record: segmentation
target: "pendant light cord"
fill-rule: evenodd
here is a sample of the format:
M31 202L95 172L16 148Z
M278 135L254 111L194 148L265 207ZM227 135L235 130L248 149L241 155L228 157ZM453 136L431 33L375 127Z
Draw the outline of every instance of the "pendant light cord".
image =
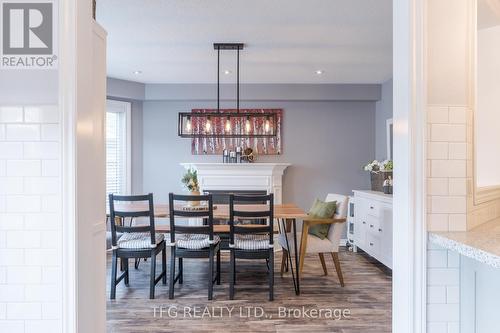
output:
M219 114L220 110L220 46L218 46L217 49L217 111Z
M239 108L240 103L239 94L240 87L239 76L239 71L240 67L239 64L240 50L238 46L237 51L237 113L239 113L240 107Z

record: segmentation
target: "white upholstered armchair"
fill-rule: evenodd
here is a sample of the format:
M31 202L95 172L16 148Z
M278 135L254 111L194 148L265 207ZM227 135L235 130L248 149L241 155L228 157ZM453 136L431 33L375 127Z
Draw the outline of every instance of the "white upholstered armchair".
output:
M302 272L306 254L318 254L320 260L323 268L324 274L327 275L327 269L324 257L324 254L331 254L341 287L344 283L338 253L341 236L346 224L348 201L348 196L337 194L328 194L325 200L326 202L337 201L336 210L332 219L304 219L301 233L296 236L301 241L298 245L299 249L299 272ZM331 224L327 237L323 239L308 233L310 227L317 224L325 224L323 223ZM283 249L283 253L281 267L281 273L282 275L286 265L286 260L288 253L287 243L284 234L280 234L278 238L279 243ZM289 242L293 254L293 244ZM290 234L287 239L292 239Z

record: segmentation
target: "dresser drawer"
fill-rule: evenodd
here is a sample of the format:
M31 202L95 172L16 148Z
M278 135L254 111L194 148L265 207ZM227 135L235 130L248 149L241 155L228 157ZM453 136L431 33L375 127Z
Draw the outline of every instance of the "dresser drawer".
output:
M380 238L370 233L367 233L366 237L366 241L364 250L369 254L374 257L378 258L380 253L380 247L381 245Z
M366 205L367 209L366 211L368 215L376 217L378 217L380 216L381 204L380 202L373 200L366 199Z
M359 208L359 212L363 215L369 215L377 217L380 215L380 211L382 203L376 200L369 198L362 197L358 197L357 196L355 205L356 207L355 214L357 214Z
M380 227L380 222L379 218L375 217L371 215L366 215L364 218L365 223L366 221L366 230L378 236Z
M360 219L356 219L355 221L354 228L354 238L356 245L363 248L366 243L367 225L366 221L364 221Z

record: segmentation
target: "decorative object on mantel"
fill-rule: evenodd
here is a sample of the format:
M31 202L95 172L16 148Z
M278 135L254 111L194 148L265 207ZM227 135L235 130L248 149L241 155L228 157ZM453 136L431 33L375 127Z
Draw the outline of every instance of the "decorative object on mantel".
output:
M256 155L253 153L253 149L248 147L244 150L244 154L242 157L242 161L245 162L251 163L255 162Z
M183 176L181 180L181 181L186 188L190 193L192 195L200 195L200 190L198 181L197 172L194 168L189 168ZM198 201L190 201L189 204L192 207L197 206L201 203Z
M236 151L229 151L226 149L224 149L222 155L223 159L223 163L253 163L255 160L255 154L253 153L253 149L248 147L243 150L243 153L241 147L236 147Z
M281 133L283 113L283 109L241 109L239 113L248 115L259 114L271 114L275 115L276 127L276 135L271 137L223 137L219 136L209 137L194 137L192 140L192 155L219 155L223 154L224 150L231 151L236 151L237 147L241 147L243 151L247 148L251 148L253 152L262 155L281 155L282 147ZM215 133L223 133L225 130L226 122L226 118L215 118L211 115L210 126L211 130ZM192 119L191 124L193 131L206 129L207 117ZM255 117L250 117L250 125L252 129L259 129L265 126L262 119ZM242 119L235 118L231 120L232 127L237 131L245 125ZM191 114L210 114L215 110L193 109ZM224 109L219 111L222 114L231 113L235 110L228 110Z
M388 178L384 180L383 185L383 192L386 194L393 194L393 183L392 176L388 176Z
M391 178L391 182L392 184L393 168L393 160L386 160L381 162L374 160L363 167L364 170L370 172L371 178L371 190L374 191L384 192L384 180Z
M273 112L267 112L263 109L264 112L240 112L240 99L239 56L240 52L244 47L244 43L214 43L214 49L217 50L217 110L206 110L203 112L180 112L178 115L178 134L180 137L201 138L271 138L277 136L277 115ZM221 113L220 104L220 50L231 50L237 52L236 110L227 110Z

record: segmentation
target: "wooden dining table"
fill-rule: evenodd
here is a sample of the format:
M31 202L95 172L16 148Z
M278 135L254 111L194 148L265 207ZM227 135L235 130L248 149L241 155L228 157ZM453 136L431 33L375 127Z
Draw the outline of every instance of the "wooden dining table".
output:
M274 217L278 222L279 230L284 231L285 240L287 244L287 248L291 248L289 242L293 242L293 248L297 249L298 244L297 235L297 220L303 220L309 216L301 208L294 204L274 204ZM293 258L292 257L291 251L287 251L287 258L291 273L295 291L298 296L300 293L299 251L294 251ZM115 204L115 211L127 212L140 211L148 211L148 203L131 203L121 202ZM225 204L215 204L213 211L213 219L229 220L229 205ZM159 203L154 205L154 216L158 218L169 218L169 208L168 204ZM251 204L247 205L234 205L241 208L241 210L250 211L266 210L267 205L259 204ZM214 233L221 234L229 234L229 225L214 225ZM168 233L170 230L170 225L160 225L155 226L156 231ZM289 240L286 232L292 230L293 240ZM262 225L250 224L245 226L251 227ZM176 207L176 209L182 209L182 207Z

